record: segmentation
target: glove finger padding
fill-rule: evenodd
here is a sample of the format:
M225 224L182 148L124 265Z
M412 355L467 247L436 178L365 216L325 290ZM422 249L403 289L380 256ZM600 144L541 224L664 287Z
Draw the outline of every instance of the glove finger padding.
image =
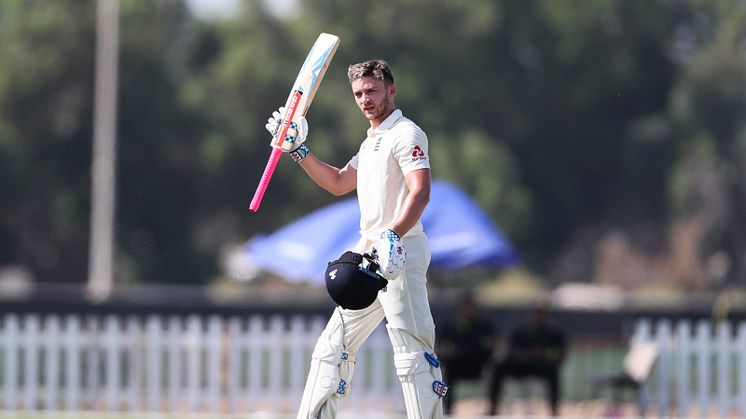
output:
M379 271L382 276L388 280L392 280L398 277L403 271L405 267L406 257L406 251L403 246L398 235L391 230L387 230L382 233L380 238L374 243L372 252L377 256L380 267Z
M280 147L285 152L291 152L297 150L306 140L308 133L308 124L306 118L302 116L293 121L290 124ZM277 135L280 128L282 126L285 110L284 106L273 112L265 127L272 136L273 138L272 144L274 144L274 139Z
M269 119L268 117L267 123L265 127L270 134L271 134L273 138L275 137L282 121L282 117L284 114L285 107L283 106L278 109L278 110L273 112Z

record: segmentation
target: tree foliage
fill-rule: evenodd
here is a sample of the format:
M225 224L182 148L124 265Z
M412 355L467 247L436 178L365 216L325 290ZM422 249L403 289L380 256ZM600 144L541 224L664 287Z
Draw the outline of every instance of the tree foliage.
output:
M347 64L374 57L385 58L392 66L398 87L397 104L429 134L434 177L449 179L464 188L508 234L525 257L528 268L553 280L588 280L598 273L609 238L619 236L660 266L677 258L676 225L698 226L696 254L706 278L713 254L729 262L720 279L736 280L746 270L746 126L746 7L740 1L656 0L475 0L469 1L381 0L362 13L358 3L334 0L304 0L291 12L279 17L263 1L247 0L231 20L197 20L180 0L152 2L122 2L118 131L118 272L122 280L201 283L218 274L218 260L222 247L268 232L335 199L317 188L288 158L280 163L259 214L245 212L269 152L264 124L269 114L283 103L303 57L320 31L336 33L343 40L308 116L311 129L309 147L324 160L341 167L357 149L367 126L353 103L346 78ZM47 2L0 0L0 264L24 264L43 280L84 281L87 253L95 9L93 3L70 0ZM651 269L650 278L664 271Z

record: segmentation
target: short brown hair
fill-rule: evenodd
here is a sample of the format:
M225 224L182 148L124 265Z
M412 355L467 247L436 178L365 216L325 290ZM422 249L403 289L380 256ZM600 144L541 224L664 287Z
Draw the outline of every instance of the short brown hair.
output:
M394 83L394 79L388 63L386 61L379 59L374 60L370 60L350 65L348 69L348 78L350 83L362 77L371 77L377 80L383 81L387 86Z

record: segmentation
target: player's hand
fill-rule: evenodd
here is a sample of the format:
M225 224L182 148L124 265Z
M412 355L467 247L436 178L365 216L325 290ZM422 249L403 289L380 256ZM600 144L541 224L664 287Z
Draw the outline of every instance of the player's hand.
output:
M282 150L286 152L292 152L299 148L305 141L308 134L308 124L306 118L302 116L297 123L291 123L286 135L281 146ZM275 111L274 111L271 117L269 118L265 127L274 139L282 123L285 110L284 106Z
M378 258L379 266L379 271L382 276L388 280L396 279L400 275L404 269L406 260L406 252L401 242L399 235L390 229L381 233L380 237L373 245L372 251Z

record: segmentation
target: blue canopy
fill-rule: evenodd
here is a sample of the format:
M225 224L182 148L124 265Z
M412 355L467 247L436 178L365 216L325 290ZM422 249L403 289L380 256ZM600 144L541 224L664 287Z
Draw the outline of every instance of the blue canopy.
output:
M297 282L305 280L321 284L327 263L353 247L359 238L359 210L356 198L349 198L320 209L284 227L272 234L251 240L243 247L252 264L283 276L291 281ZM431 270L456 270L471 266L504 267L519 263L520 257L502 233L471 198L455 186L442 180L433 180L430 202L422 217L423 228L429 239L432 253Z

